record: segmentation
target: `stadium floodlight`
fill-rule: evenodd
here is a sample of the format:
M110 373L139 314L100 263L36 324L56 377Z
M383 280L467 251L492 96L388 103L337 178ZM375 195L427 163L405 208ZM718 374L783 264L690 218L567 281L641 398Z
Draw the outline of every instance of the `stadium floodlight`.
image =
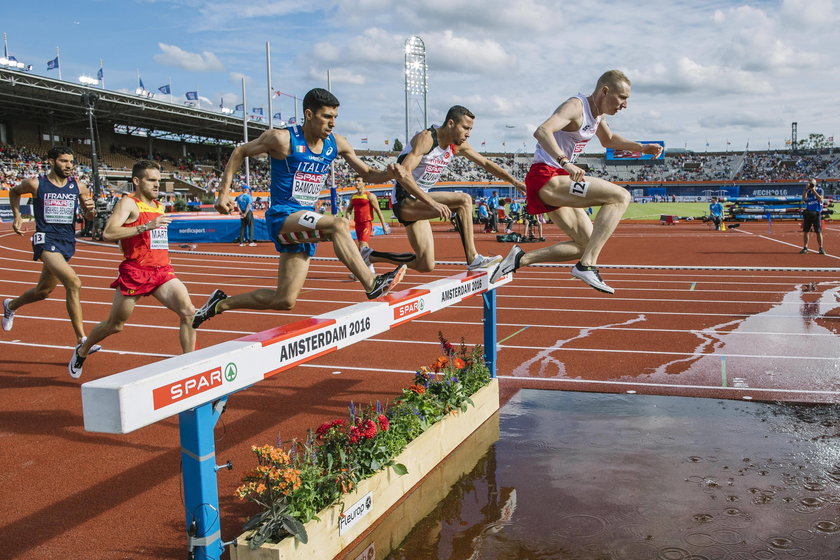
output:
M405 92L406 146L410 141L411 125L425 129L428 125L427 119L428 67L426 63L426 52L423 40L417 36L410 36L405 43L405 65L404 69L405 79Z
M81 84L88 85L97 85L99 84L99 80L85 75L80 75L82 76L79 76L78 80Z

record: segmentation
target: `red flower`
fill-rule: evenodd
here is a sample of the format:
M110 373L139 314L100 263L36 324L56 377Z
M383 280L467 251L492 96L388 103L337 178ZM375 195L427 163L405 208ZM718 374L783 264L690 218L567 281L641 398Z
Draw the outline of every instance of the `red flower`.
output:
M389 427L389 419L384 415L379 415L377 419L379 423L379 425L382 431L388 431Z
M347 421L343 419L337 419L330 422L325 422L315 431L319 439L322 439L325 434L332 428L341 426L346 425Z

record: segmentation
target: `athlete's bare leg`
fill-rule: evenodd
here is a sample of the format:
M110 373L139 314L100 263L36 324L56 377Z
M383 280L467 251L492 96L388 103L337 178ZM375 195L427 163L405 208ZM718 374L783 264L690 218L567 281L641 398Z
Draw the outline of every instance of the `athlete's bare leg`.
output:
M179 342L184 353L190 352L195 350L195 343L196 337L195 330L192 326L193 318L195 314L195 308L192 303L186 286L179 279L175 278L165 283L151 294L165 306L176 313L179 317Z
M134 296L125 296L117 289L114 296L111 309L107 319L97 324L91 331L86 341L80 347L77 352L80 357L86 357L93 346L106 338L123 330L126 322L134 310L138 297Z
M583 255L584 250L589 243L593 228L592 223L585 211L579 208L562 207L548 213L549 218L572 240L557 243L553 245L525 253L520 260L519 267L546 262L561 262L578 259Z
M289 310L293 308L307 275L309 266L309 255L304 253L280 253L279 258L276 289L263 288L240 294L230 296L218 303L216 307L217 313L232 309L256 309Z
M45 266L51 273L65 287L66 308L74 331L78 342L85 336L85 332L83 324L83 314L80 299L81 280L73 269L61 254L47 251L43 251L41 255L41 259Z
M555 176L538 192L542 201L551 206L581 208L592 206L601 206L594 223L589 242L581 255L580 262L582 266L596 266L599 254L615 229L626 210L631 198L626 190L610 182L594 177L585 177L583 182L573 183L569 176Z

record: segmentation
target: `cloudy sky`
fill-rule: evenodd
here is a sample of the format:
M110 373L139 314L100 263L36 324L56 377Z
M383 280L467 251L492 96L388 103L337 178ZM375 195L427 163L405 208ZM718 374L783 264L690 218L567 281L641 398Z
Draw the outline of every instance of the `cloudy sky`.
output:
M338 130L359 148L384 149L384 140L405 137L404 42L414 34L425 41L429 71L428 113L430 123L439 123L449 105L464 104L477 115L471 143L488 151L531 152L533 131L564 99L579 92L590 93L599 74L614 67L625 71L634 83L628 109L609 119L613 131L636 140L665 140L667 147L701 151L730 150L782 148L796 120L800 140L812 132L840 138L840 0L670 1L619 2L599 0L428 0L402 3L389 0L253 0L246 2L207 0L82 0L39 3L35 17L28 2L6 3L3 19L10 54L34 67L32 72L57 77L45 64L60 46L62 79L75 81L80 74L95 75L102 59L106 88L133 92L140 76L149 91L171 82L175 101L183 103L185 91L198 90L204 107L217 110L222 99L228 108L241 102L241 79L246 81L248 107L267 107L265 42L270 40L273 88L300 97L313 87L325 87L329 68L332 89L341 101ZM274 97L274 110L287 118L295 113L290 96Z

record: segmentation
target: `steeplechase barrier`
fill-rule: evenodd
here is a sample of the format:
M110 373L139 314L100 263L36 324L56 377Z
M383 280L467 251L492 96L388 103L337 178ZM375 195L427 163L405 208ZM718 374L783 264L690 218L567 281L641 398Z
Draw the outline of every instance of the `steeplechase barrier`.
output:
M511 281L511 274L490 285L488 271L467 272L387 295L377 300L359 303L310 318L84 383L81 388L85 430L92 432L124 434L176 415L179 419L186 528L190 557L202 560L219 558L226 544L222 541L218 498L217 470L225 467L216 465L214 430L230 395L294 367L481 294L483 299L484 345L485 359L492 376L496 376L496 288Z

